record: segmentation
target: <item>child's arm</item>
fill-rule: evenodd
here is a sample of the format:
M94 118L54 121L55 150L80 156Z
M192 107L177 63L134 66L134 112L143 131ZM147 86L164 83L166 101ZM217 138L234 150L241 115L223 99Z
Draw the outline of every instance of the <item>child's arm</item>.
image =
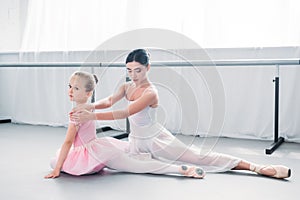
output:
M75 138L77 132L77 128L75 124L74 123L70 123L68 127L68 128L65 140L61 148L61 149L57 163L55 169L49 174L44 177L46 178L54 178L59 177L61 169L66 158L72 145Z

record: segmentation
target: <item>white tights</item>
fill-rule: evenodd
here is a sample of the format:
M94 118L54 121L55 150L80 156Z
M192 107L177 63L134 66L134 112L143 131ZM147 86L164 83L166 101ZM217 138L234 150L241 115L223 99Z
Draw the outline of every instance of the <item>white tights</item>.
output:
M144 159L146 160L141 160L123 152L120 152L120 153L106 163L106 166L110 168L115 169L119 171L135 173L142 173L163 174L180 174L179 170L180 170L181 165L171 164L157 160L150 158Z
M206 172L221 172L230 170L237 166L241 161L241 159L232 156L219 153L211 152L205 153L201 152L201 149L194 146L188 146L179 140L171 134L166 133L163 137L158 140L153 140L149 139L145 140L130 138L130 144L131 152L137 153L142 152L147 152L152 154L154 158L170 162L179 162L202 167Z

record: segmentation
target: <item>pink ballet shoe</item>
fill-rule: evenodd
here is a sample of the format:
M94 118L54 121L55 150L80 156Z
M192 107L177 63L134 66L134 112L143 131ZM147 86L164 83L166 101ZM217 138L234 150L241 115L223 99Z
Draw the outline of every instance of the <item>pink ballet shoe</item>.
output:
M291 169L288 168L284 166L280 165L261 166L250 165L250 170L262 175L266 175L262 173L261 170L265 168L270 167L274 169L275 170L275 174L274 175L270 175L270 177L279 178L281 179L290 177L291 175Z
M199 167L185 166L184 164L182 167L181 165L180 172L181 174L188 177L199 178L199 179L204 177L205 175L205 173L203 169Z

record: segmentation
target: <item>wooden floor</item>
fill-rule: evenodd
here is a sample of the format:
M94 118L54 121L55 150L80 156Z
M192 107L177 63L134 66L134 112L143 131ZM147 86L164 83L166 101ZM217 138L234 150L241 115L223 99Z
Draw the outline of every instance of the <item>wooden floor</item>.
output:
M66 129L61 127L37 126L6 123L0 125L0 148L1 156L0 199L60 200L73 199L86 199L90 200L97 199L116 199L120 200L133 199L153 200L153 199L182 200L204 199L208 200L212 199L225 200L229 199L256 200L299 199L300 193L300 143L285 143L271 155L264 155L264 149L270 146L271 141L248 140L221 138L209 138L206 143L213 146L215 151L234 155L250 161L265 164L283 164L289 166L292 170L292 177L286 180L280 180L257 175L251 172L235 171L223 173L210 173L203 179L196 179L172 176L122 173L106 170L102 173L77 177L64 174L58 179L47 180L42 177L50 171L49 161L61 144L65 136ZM195 145L203 143L203 138L178 135L179 139L186 143L193 141Z

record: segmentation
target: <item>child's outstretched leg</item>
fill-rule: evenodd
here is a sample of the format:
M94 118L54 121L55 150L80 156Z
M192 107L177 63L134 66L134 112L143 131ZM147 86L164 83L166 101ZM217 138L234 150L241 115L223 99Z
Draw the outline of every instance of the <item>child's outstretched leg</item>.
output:
M179 165L162 162L154 159L150 158L146 160L142 160L135 158L131 157L130 155L123 152L119 152L118 155L113 157L113 159L109 160L106 164L107 167L121 171L135 173L141 173L164 174L177 174L182 175L188 177L198 178L202 178L206 175L202 168L194 166L184 165Z

